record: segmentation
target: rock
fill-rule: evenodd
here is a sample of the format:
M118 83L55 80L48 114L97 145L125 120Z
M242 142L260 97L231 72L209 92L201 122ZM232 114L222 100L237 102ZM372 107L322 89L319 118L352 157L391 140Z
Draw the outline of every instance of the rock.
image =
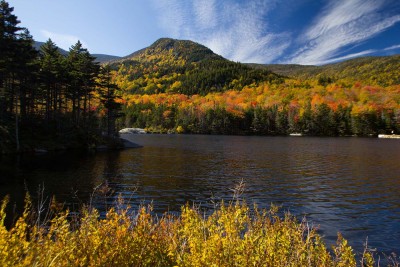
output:
M120 134L145 134L147 133L144 129L138 128L124 128L119 131Z

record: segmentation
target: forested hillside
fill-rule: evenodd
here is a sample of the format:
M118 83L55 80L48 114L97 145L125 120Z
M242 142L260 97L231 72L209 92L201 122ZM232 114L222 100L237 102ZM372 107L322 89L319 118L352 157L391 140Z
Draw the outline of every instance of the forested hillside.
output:
M342 62L321 66L299 65L289 65L272 64L266 65L258 64L254 64L251 66L258 68L270 70L276 73L293 78L308 79L320 79L330 83L335 82L345 84L350 86L356 82L360 82L371 85L388 86L400 84L400 55L393 55L395 56L377 57L367 57L357 58Z
M212 92L220 92L232 89L240 89L245 86L258 83L260 81L274 81L279 82L283 81L278 75L274 74L267 70L258 70L239 63L229 61L214 53L209 49L199 44L189 41L177 40L166 38L161 38L149 47L131 55L123 60L114 61L110 67L116 71L115 81L125 94L146 94L169 93L180 93L188 95L198 94L203 95Z
M125 117L120 119L120 127L140 127L157 132L175 132L225 134L283 135L296 132L309 135L332 136L346 136L350 135L375 136L380 133L397 133L400 129L400 83L399 78L400 56L360 58L324 66L279 65L242 64L229 61L212 53L208 48L192 42L169 39L160 39L150 47L133 54L129 59L112 63L114 81L122 90Z

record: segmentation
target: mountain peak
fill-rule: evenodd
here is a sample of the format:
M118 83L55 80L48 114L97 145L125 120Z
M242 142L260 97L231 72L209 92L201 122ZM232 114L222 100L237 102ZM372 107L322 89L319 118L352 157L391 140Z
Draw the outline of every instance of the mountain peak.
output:
M181 49L185 47L188 48L199 49L206 50L210 52L212 52L209 48L205 47L205 46L190 40L181 40L169 38L161 38L157 40L154 43L148 47L153 49L157 48L165 50L176 49Z
M148 48L160 48L166 50L173 49L176 44L180 42L192 42L190 41L185 41L176 39L168 38L161 38L157 40Z
M189 63L202 61L208 59L223 59L222 57L216 54L211 50L203 45L189 40L180 40L169 38L160 38L148 47L133 53L124 58L129 59L137 59L143 57L154 55L166 54L170 54L176 59L182 59Z
M161 38L145 49L140 50L121 60L112 62L112 67L116 72L122 90L134 94L174 93L178 93L190 95L197 94L206 94L210 92L219 92L231 89L237 89L254 83L257 81L278 81L282 78L266 70L256 70L242 64L230 61L216 54L211 50L203 45L189 40L179 40L168 38Z

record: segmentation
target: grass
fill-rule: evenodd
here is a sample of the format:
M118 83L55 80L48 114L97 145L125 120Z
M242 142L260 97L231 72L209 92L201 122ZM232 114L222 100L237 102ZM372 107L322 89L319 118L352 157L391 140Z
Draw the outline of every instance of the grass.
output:
M0 266L347 266L375 266L373 255L368 250L364 251L361 260L356 261L355 254L344 238L339 233L337 244L329 251L318 233L303 220L299 222L292 215L279 216L277 208L273 206L268 210L260 210L255 206L250 207L238 198L230 203L220 202L209 216L205 216L196 207L183 206L179 216L166 215L160 218L151 214L151 206L143 207L136 211L122 203L109 209L105 218L100 218L98 210L85 206L77 217L60 208L55 202L50 203L46 216L38 216L38 209L33 209L30 197L26 196L25 209L22 215L11 228L6 228L4 224L8 199L4 199L0 211ZM400 266L394 260L392 266Z

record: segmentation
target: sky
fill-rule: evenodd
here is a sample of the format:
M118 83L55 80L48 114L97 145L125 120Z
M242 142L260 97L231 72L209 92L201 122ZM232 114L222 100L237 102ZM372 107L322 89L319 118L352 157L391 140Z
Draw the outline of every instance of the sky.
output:
M106 54L120 56L125 56L150 45L158 39L164 37L195 41L208 47L216 53L230 60L249 63L323 65L361 56L400 54L400 0L113 0L8 0L9 5L14 7L14 13L21 22L21 26L28 28L36 41L45 41L50 38L60 47L67 50L79 40L93 54Z

